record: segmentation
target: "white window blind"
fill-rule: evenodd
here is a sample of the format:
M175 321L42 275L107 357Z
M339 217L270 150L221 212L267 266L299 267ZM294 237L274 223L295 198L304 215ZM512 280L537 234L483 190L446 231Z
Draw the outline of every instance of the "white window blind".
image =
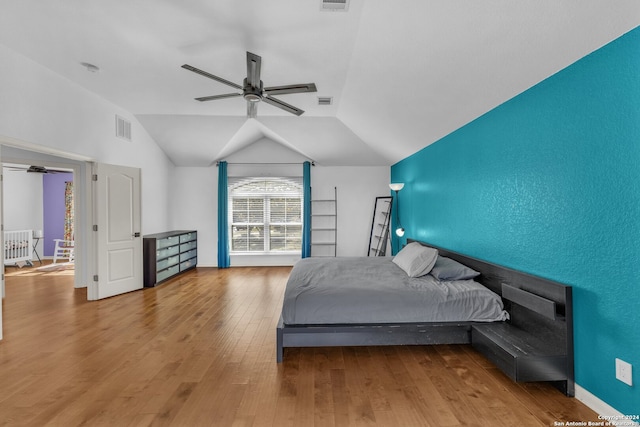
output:
M232 253L273 253L300 252L302 245L302 206L303 190L301 177L229 177L228 184L230 237Z

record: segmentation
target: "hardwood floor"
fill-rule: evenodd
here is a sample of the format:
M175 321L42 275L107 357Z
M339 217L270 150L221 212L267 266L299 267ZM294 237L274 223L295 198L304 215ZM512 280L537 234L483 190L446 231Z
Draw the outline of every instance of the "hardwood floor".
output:
M514 384L469 346L385 347L287 349L282 365L275 362L275 330L289 267L227 269L199 268L158 287L88 303L85 289L73 289L71 271L42 273L29 269L7 268L7 288L4 303L4 341L0 342L0 423L12 426L157 426L397 426L551 426L557 421L597 421L597 415L575 399L568 398L547 384Z

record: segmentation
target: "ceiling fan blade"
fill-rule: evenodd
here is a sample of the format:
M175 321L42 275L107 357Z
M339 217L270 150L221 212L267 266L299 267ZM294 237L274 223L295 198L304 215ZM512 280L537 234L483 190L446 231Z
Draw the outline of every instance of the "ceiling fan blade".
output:
M267 103L282 109L298 116L302 115L305 112L302 110L289 104L268 95L263 96L263 101L267 102Z
M33 166L25 167L19 166L4 166L3 164L3 168L12 171L16 171L32 173L39 173L43 174L48 173L71 173L73 170L62 170L52 169L46 168L42 166Z
M257 104L259 103L255 102L247 101L247 117L250 118L256 118L257 116Z
M241 90L244 88L237 84L199 69L191 66L187 64L180 66L185 69L201 75L219 82Z
M295 93L312 92L317 92L316 84L312 83L308 83L306 84L296 84L292 85L276 86L264 88L264 92L270 95L279 95Z
M48 169L47 169L43 166L36 165L32 165L27 168L26 172L31 173L49 173Z
M247 81L252 87L256 88L260 88L261 61L261 57L257 55L247 51Z
M195 98L195 100L203 102L204 101L208 101L220 99L230 98L235 97L242 96L242 93L229 93L227 94L216 95L201 97Z

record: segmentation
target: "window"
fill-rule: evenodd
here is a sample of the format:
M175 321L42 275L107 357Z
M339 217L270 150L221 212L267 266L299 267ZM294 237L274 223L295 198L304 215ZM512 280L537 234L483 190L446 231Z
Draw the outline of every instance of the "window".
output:
M302 247L302 202L303 194L301 178L229 178L229 216L231 248L231 253L271 253L300 252Z

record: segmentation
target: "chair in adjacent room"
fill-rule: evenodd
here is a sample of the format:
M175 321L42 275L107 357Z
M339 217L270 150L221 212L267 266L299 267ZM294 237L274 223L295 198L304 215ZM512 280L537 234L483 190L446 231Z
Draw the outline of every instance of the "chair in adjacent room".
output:
M55 245L53 260L54 265L59 259L67 259L67 262L74 262L74 241L72 240L54 239Z

